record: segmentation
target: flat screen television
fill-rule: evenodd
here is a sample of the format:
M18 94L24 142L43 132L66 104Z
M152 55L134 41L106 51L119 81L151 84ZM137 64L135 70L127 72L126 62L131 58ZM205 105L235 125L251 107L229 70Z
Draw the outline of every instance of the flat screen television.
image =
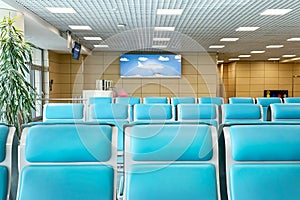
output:
M74 42L74 46L72 50L72 58L78 60L79 60L81 48L81 44L77 43L79 42Z
M181 78L181 55L171 54L120 54L120 77L123 78Z

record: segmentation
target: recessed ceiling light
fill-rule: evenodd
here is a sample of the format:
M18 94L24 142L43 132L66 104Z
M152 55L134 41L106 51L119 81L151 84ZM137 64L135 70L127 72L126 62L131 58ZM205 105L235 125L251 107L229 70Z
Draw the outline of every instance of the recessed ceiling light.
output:
M90 26L86 26L76 25L69 25L70 28L74 30L92 30Z
M261 27L240 27L235 30L237 31L254 31L260 28Z
M224 45L213 45L209 46L209 48L224 48L226 46Z
M280 58L270 58L267 60L272 61L280 60Z
M227 60L234 61L240 60L240 58L239 58L231 58Z
M295 58L289 59L295 61L296 60L300 60L300 57Z
M94 45L95 48L108 48L110 46L106 45Z
M282 57L289 58L297 56L295 55L290 55L286 54L288 55L282 55Z
M183 9L157 9L157 13L155 14L160 15L181 15L183 11Z
M164 41L165 42L170 41L170 38L153 38L153 41Z
M238 38L224 38L220 39L220 41L236 41L240 39Z
M116 27L123 28L127 25L125 24L121 24L121 23L117 25L118 26Z
M268 9L266 10L259 15L282 15L286 14L291 11L293 10L291 9Z
M47 11L48 10L52 13L67 13L65 14L72 13L76 13L76 12L73 8L59 7L46 7Z
M281 48L285 46L283 45L270 45L266 46L266 48Z
M223 63L225 61L223 60L217 60L217 63Z
M240 55L237 57L242 58L247 58L252 56L250 55Z
M300 38L290 38L288 39L286 40L288 41L300 41Z
M152 45L152 48L157 48L161 49L162 48L166 48L168 46L164 45Z
M154 30L157 31L174 31L175 29L175 27L154 27Z
M82 37L86 40L102 40L102 38L100 37Z
M249 53L254 54L258 54L265 53L265 51L261 50L254 50Z

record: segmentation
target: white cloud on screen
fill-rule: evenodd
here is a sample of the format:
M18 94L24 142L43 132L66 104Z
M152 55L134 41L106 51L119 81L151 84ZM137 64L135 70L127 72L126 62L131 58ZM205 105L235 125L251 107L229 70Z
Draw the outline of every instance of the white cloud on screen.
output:
M181 59L181 55L175 55L175 57L173 57L177 60L180 60Z
M124 57L120 58L120 61L124 62L128 62L130 60L128 59L129 58Z
M149 59L145 57L139 57L138 60L141 61L147 61Z
M169 59L170 58L161 56L157 59L160 61L169 61Z

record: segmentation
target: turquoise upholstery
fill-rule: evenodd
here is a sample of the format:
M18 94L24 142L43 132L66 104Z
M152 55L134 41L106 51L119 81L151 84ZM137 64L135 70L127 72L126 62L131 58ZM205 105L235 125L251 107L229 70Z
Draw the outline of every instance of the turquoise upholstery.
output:
M13 140L15 132L15 128L14 127L10 127L3 123L0 123L0 199L5 200L11 198L13 198L11 194L9 193L11 192L12 174L13 168L17 167L15 164L14 167L12 162L13 148ZM16 150L18 149L13 149Z
M112 128L108 124L107 126L91 125L87 126L83 124L79 124L75 125L51 125L47 126L43 125L38 125L31 127L28 131L25 151L26 155L26 159L30 162L95 162L100 161L104 162L109 160L111 158Z
M255 102L253 98L249 97L232 97L230 98L229 99L229 104L254 104Z
M9 128L8 126L4 125L0 125L0 163L4 161L6 157L6 144Z
M138 97L119 97L115 98L115 103L126 104L132 105L137 104L141 103L140 102L140 98Z
M291 199L293 200L300 199L300 148L300 124L284 124L268 123L264 124L233 125L224 128L225 141L226 145L226 167L228 194L232 200L249 200L256 199L261 200L270 199L274 200Z
M274 104L270 105L271 111L271 121L281 122L298 121L300 122L300 104L292 103L294 104Z
M43 124L28 126L23 129L19 150L20 174L18 192L18 200L36 200L43 199L50 200L54 199L59 200L104 199L111 200L115 198L116 187L116 172L117 152L115 146L117 141L115 128L110 125L93 123L85 124Z
M9 181L8 168L4 166L1 166L1 162L0 165L0 199L2 200L6 200L7 198L8 193Z
M169 99L166 97L144 97L143 99L143 103L146 104L167 104L169 103Z
M173 121L174 119L172 108L172 105L168 104L135 104L133 108L133 120L136 121Z
M43 122L63 123L70 122L83 122L84 120L84 106L83 104L63 103L50 103L44 105L43 118Z
M256 98L257 102L257 104L261 105L263 109L263 120L266 121L267 121L267 115L268 109L271 104L278 103L282 103L282 102L281 98L275 97L270 98L264 97L259 97L261 98Z
M272 125L254 126L254 125L250 127L244 126L234 126L230 127L230 133L232 149L232 156L234 160L241 161L260 161L293 160L300 160L300 133L300 127L291 125L287 126L279 125Z
M51 166L26 166L22 171L20 181L21 186L20 191L19 200L41 200L39 199L48 200L81 200L85 199L90 200L112 200L114 192L114 184L113 180L114 175L114 171L112 167L104 165L100 165L58 166Z
M213 104L179 104L177 107L177 115L178 113L177 120L180 121L187 121L202 122L209 123L216 127L217 128L219 124L218 119L218 115L217 106Z
M175 106L179 104L192 104L196 103L196 99L193 97L172 97L171 99L171 103L174 107Z
M134 126L130 129L130 152L132 155L132 159L136 161L149 160L161 160L168 161L179 160L183 161L190 160L210 160L212 157L212 140L210 127L206 125L198 126L186 126L164 125L160 126L144 125Z
M221 97L200 97L202 98L198 98L199 105L200 104L215 104L219 106L222 106L220 105L224 104L224 99Z
M123 196L128 200L134 200L173 199L219 199L218 179L217 174L218 150L216 129L210 125L200 124L185 124L173 123L155 124L151 123L149 124L135 124L125 127L126 134L125 139L125 171L125 186Z
M289 98L284 98L284 103L300 103L300 97L287 97Z
M133 121L133 105L138 104L140 104L140 98L138 97L119 97L115 98L115 103L124 104L125 104L129 105L129 109L130 121Z
M230 172L230 192L232 200L241 200L239 199L248 200L264 200L268 199L273 200L299 200L300 198L300 164L236 164L231 167Z
M210 164L195 165L191 164L171 164L166 167L163 167L159 165L133 165L129 171L135 172L134 173L126 172L128 189L126 195L126 200L151 200L158 199L156 200L181 199L197 199L214 200L218 199L216 176L216 170L214 165Z
M238 123L257 122L262 122L262 109L261 105L253 104L223 104L222 107L222 116L223 118L222 123Z
M120 104L114 103L116 104L111 104L101 103L103 104L98 103L91 106L90 109L91 116L89 121L106 122L114 124L118 129L118 149L119 151L123 151L123 125L129 123L130 118L129 113L128 106L130 105L124 104Z
M88 102L89 106L91 104L106 103L112 103L112 97L92 97L88 99Z

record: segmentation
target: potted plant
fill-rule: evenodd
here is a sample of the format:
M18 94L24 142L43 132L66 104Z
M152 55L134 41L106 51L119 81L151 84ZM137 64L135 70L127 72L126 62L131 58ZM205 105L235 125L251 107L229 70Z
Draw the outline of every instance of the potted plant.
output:
M0 113L1 121L15 126L20 137L21 129L21 125L30 122L32 114L32 112L35 108L36 99L38 98L38 94L31 84L27 81L26 77L29 77L30 71L28 65L32 60L31 56L32 52L30 43L24 41L24 37L23 32L14 26L15 18L4 17L0 24Z

